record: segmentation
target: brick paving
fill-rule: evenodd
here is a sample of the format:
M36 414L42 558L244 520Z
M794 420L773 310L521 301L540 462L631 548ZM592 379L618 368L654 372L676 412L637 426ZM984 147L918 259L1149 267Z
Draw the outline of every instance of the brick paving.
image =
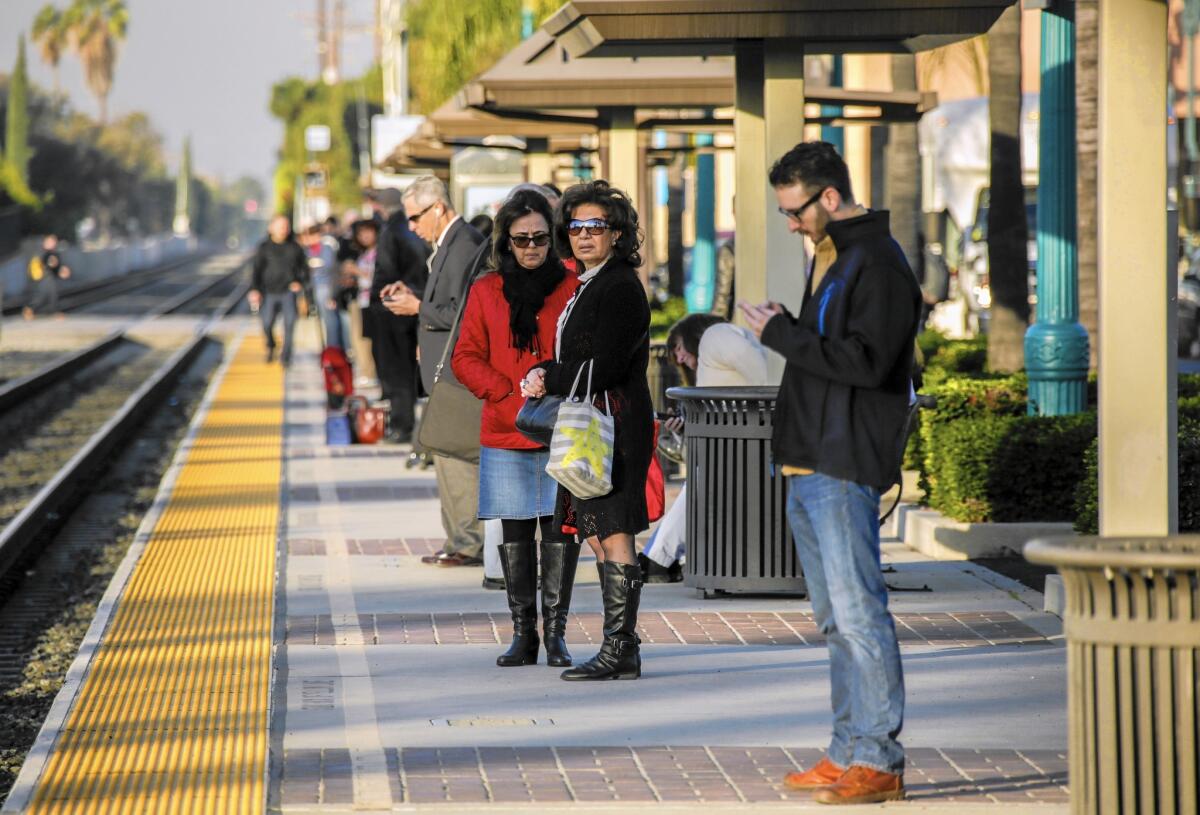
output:
M787 790L781 785L785 773L810 767L822 756L818 748L702 746L642 746L638 747L413 747L385 749L393 802L405 804L440 803L592 803L609 802L678 803L779 802L811 800L811 794ZM1054 751L915 749L909 750L906 783L910 802L949 804L1064 804L1068 801L1066 753ZM290 749L284 753L281 798L282 805L354 805L353 769L349 749Z
M808 612L650 612L640 614L639 632L644 644L784 645L821 646L825 641ZM480 612L464 613L385 613L357 615L364 644L372 645L430 645L499 644L508 640L511 623L507 614ZM1028 645L1051 646L1055 644L1007 612L895 613L899 641L903 645L933 645L947 647L975 647L997 645ZM286 637L287 645L338 645L334 630L344 628L342 619L336 621L329 615L289 616ZM598 613L570 614L567 633L568 641L595 644L601 641L602 616Z

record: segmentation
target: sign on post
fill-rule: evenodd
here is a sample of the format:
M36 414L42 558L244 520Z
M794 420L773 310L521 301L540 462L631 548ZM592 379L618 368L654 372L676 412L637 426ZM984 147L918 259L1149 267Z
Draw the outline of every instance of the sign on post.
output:
M331 146L331 131L329 127L324 125L311 125L305 128L305 143L306 149L310 152L321 152L329 150Z

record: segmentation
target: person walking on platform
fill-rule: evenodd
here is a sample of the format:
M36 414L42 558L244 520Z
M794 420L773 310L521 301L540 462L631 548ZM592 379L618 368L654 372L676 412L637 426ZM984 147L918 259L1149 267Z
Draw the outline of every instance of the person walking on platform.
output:
M23 309L23 319L30 320L38 313L53 313L61 315L58 311L58 289L59 281L68 279L71 275L71 270L63 261L58 251L58 238L54 235L46 235L43 240L41 253L30 260L29 275L31 283L36 287L33 300Z
M411 228L435 249L429 263L429 275L421 297L401 281L382 287L381 294L389 311L400 316L417 316L421 379L426 391L432 392L436 370L448 344L452 342L451 332L484 240L453 208L446 185L434 176L424 176L417 179L403 192L403 205ZM433 458L442 511L442 521L447 537L443 552L422 558L423 562L444 567L482 566L483 526L477 516L479 464L435 454ZM475 439L478 430L465 427L461 430ZM449 367L440 376L454 376Z
M391 404L391 428L389 438L394 444L411 442L415 423L415 409L418 388L417 347L418 319L416 315L399 316L390 312L380 298L383 287L401 281L410 291L423 291L428 275L426 246L409 228L407 216L403 208L401 190L388 188L373 195L386 218L379 240L370 298L371 321L374 326L372 348L377 361L376 373L381 385L382 395Z
M552 523L558 484L545 472L550 452L516 431L515 418L523 402L519 384L526 371L554 346L557 320L577 287L577 274L568 273L551 249L553 214L545 197L536 191L522 190L513 193L497 213L488 273L472 285L452 359L454 374L484 403L480 434L479 518L501 520L504 536L499 550L515 635L508 650L496 660L501 667L536 664L538 653L537 612L538 554L535 544L536 527L541 526L542 626L548 666L569 667L572 663L564 638L580 544Z
M815 261L798 316L791 315L779 303L740 304L750 329L787 361L775 412L772 457L788 480L787 513L810 594L815 620L828 641L834 719L832 740L824 758L812 769L784 778L790 789L815 789L817 801L830 804L859 804L904 798L904 750L898 739L903 723L904 687L900 656L881 566L878 515L880 494L893 484L899 474L909 408L914 343L922 304L921 291L903 253L890 234L888 212L871 212L854 201L846 164L832 145L822 142L800 143L773 165L769 178L790 231L811 239L816 246L828 235L836 249L836 259L826 268Z
M634 550L634 536L650 527L645 487L653 448L653 409L646 375L649 359L650 308L636 268L640 266L638 216L627 195L602 180L568 188L560 204L555 231L560 254L572 256L582 270L579 288L559 319L554 359L542 362L530 370L521 386L523 396L568 395L583 368L590 368L594 393L606 392L615 422L611 492L601 498L577 499L562 487L558 487L555 526L576 528L598 555L604 611L604 639L599 653L587 662L563 672L563 680L637 679L642 671L636 622L643 581Z
M260 244L252 261L252 283L248 296L251 306L259 311L268 349L267 362L275 359L276 342L272 331L276 320L282 312L284 334L280 362L285 368L291 364L295 323L298 315L298 298L304 290L308 277L308 264L305 252L292 237L289 218L279 213L272 218L268 227L268 237Z

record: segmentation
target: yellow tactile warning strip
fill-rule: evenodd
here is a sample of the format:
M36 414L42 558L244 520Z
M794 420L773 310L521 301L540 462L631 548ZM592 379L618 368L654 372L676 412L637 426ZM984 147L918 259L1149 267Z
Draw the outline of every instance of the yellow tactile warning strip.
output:
M126 587L33 796L31 812L109 813L174 812L256 812L265 808L264 781L267 757L275 546L279 508L284 387L281 369L263 364L265 347L258 337L245 340L221 382L163 512Z

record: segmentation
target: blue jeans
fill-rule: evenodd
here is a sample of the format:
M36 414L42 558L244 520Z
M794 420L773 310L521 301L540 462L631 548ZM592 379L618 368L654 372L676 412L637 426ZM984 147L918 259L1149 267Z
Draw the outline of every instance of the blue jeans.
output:
M787 513L811 599L815 621L827 639L831 679L831 700L834 717L833 736L827 753L830 760L842 767L858 765L890 773L903 773L904 751L897 739L902 727L904 700L903 676L894 623L887 607L887 591L881 569L878 518L879 492L873 488L819 474L789 477Z
M265 293L260 308L260 315L268 349L273 351L276 346L273 330L276 320L281 312L283 319L283 344L281 354L281 362L286 365L291 363L294 328L298 314L297 307L297 298L294 292L288 291L280 294Z
M333 347L344 348L340 319L338 313L338 309L329 305L332 294L331 286L327 283L314 281L314 293L315 305L324 331L326 347Z

